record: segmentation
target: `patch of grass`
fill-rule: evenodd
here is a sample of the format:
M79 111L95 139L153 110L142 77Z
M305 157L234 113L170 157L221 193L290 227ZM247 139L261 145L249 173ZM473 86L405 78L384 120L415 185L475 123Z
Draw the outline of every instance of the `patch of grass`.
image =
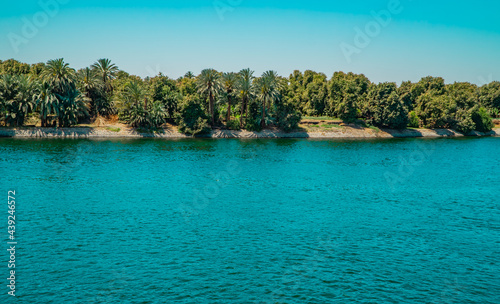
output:
M321 127L327 129L337 128L341 128L343 127L337 124L324 124L322 125L321 126Z
M121 130L120 128L116 127L107 127L107 130L114 132L120 132Z
M369 126L369 128L373 130L377 133L381 131L378 127L373 126Z
M302 119L305 120L340 120L337 118L329 117L325 116L319 117L307 116L303 116Z

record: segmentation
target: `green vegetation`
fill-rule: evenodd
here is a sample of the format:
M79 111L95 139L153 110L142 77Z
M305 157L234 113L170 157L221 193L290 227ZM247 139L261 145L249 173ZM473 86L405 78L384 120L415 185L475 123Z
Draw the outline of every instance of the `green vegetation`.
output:
M121 130L120 128L114 127L107 127L107 130L114 132L120 132Z
M474 130L486 132L493 128L492 117L500 117L500 82L495 82L479 87L469 83L446 84L442 78L428 76L416 83L404 82L399 86L395 83L373 83L362 74L335 72L331 80L324 74L308 70L304 72L294 71L288 78L282 77L273 71L264 72L260 77L255 77L253 71L246 69L236 72L220 72L213 69L205 69L196 77L191 71L178 79L172 79L162 74L144 79L122 71L108 59L100 59L88 67L77 71L62 59L51 60L46 63L27 64L11 59L0 62L0 124L7 126L22 126L36 119L42 127L66 127L93 122L104 117L116 117L133 127L148 130L158 130L166 123L177 125L181 132L194 135L207 132L214 128L257 131L266 128L277 128L289 132L297 129L301 119L332 121L341 120L346 123L358 123L369 126L376 131L380 128L451 128L466 133ZM315 128L338 128L341 126L320 122Z

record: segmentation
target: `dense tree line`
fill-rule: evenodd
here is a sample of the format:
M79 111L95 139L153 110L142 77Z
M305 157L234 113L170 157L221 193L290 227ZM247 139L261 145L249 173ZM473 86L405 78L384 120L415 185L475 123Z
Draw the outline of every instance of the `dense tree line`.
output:
M465 133L475 130L489 131L493 126L491 117L500 117L500 82L494 82L480 87L466 82L447 85L441 77L424 77L418 83L404 82L399 86L395 83L373 83L362 74L336 72L329 80L325 74L308 70L304 72L294 71L288 78L282 77L273 71L268 71L257 77L251 69L244 69L238 72L223 73L212 69L205 69L197 76L190 72L175 80L162 74L144 79L122 71L108 59L99 59L89 67L76 71L61 59L31 65L12 60L0 61L0 119L2 124L9 126L23 126L28 117L36 116L43 127L52 126L67 127L116 114L123 121L136 128L157 129L167 122L178 125L180 130L188 134L196 134L208 131L212 128L245 129L254 131L269 127L276 127L286 131L296 129L303 116L322 116L337 117L347 123L359 123L381 127L400 129L411 127L436 128L453 128Z

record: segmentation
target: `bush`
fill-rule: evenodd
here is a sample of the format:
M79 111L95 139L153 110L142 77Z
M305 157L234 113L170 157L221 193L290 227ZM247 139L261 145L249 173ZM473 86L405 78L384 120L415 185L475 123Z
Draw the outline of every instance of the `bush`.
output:
M128 123L133 127L137 128L142 127L147 127L148 125L147 112L142 105L138 104L134 105L133 105L131 109L124 114L124 120Z
M479 108L478 110L473 112L472 115L472 120L474 121L475 125L475 130L482 132L489 132L493 129L494 125L491 117L488 112L485 108Z
M358 112L357 103L356 105L357 99L356 95L352 94L348 94L336 105L335 109L335 113L336 111L338 117L347 123L352 123L356 121Z
M240 123L238 119L233 119L226 123L226 127L230 130L240 130Z
M418 128L419 126L419 119L415 111L411 111L409 114L409 127Z
M457 122L458 120L456 127L457 131L458 131L465 134L469 133L475 129L476 125L474 122L470 111L463 110L459 110L457 113Z
M260 110L260 106L258 102L254 100L250 100L248 104L248 108L247 117L245 121L245 129L249 131L261 131L262 129L260 122L261 124Z
M363 116L366 120L368 124L380 127L386 127L396 129L403 129L408 126L409 120L408 111L397 92L397 85L394 83L383 83L372 86L369 93L365 104L363 108Z
M203 109L200 102L197 97L192 95L184 98L179 107L179 112L176 117L177 122L179 126L179 130L183 133L190 135L195 135L209 132L211 128L210 127L208 122L208 118Z

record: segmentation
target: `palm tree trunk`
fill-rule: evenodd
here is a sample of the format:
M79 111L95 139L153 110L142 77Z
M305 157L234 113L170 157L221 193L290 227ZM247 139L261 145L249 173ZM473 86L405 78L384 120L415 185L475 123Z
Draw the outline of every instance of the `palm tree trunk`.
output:
M243 128L243 118L246 111L246 97L243 97L241 110L240 123L240 128Z
M209 95L209 110L211 117L211 123L213 127L215 124L215 119L214 106L214 102L212 92L210 92Z
M228 92L228 105L227 114L226 123L230 121L231 117L231 96L229 95L230 93Z
M265 98L263 99L262 110L261 127L264 128L265 128L266 125L265 120L266 104L266 100Z

